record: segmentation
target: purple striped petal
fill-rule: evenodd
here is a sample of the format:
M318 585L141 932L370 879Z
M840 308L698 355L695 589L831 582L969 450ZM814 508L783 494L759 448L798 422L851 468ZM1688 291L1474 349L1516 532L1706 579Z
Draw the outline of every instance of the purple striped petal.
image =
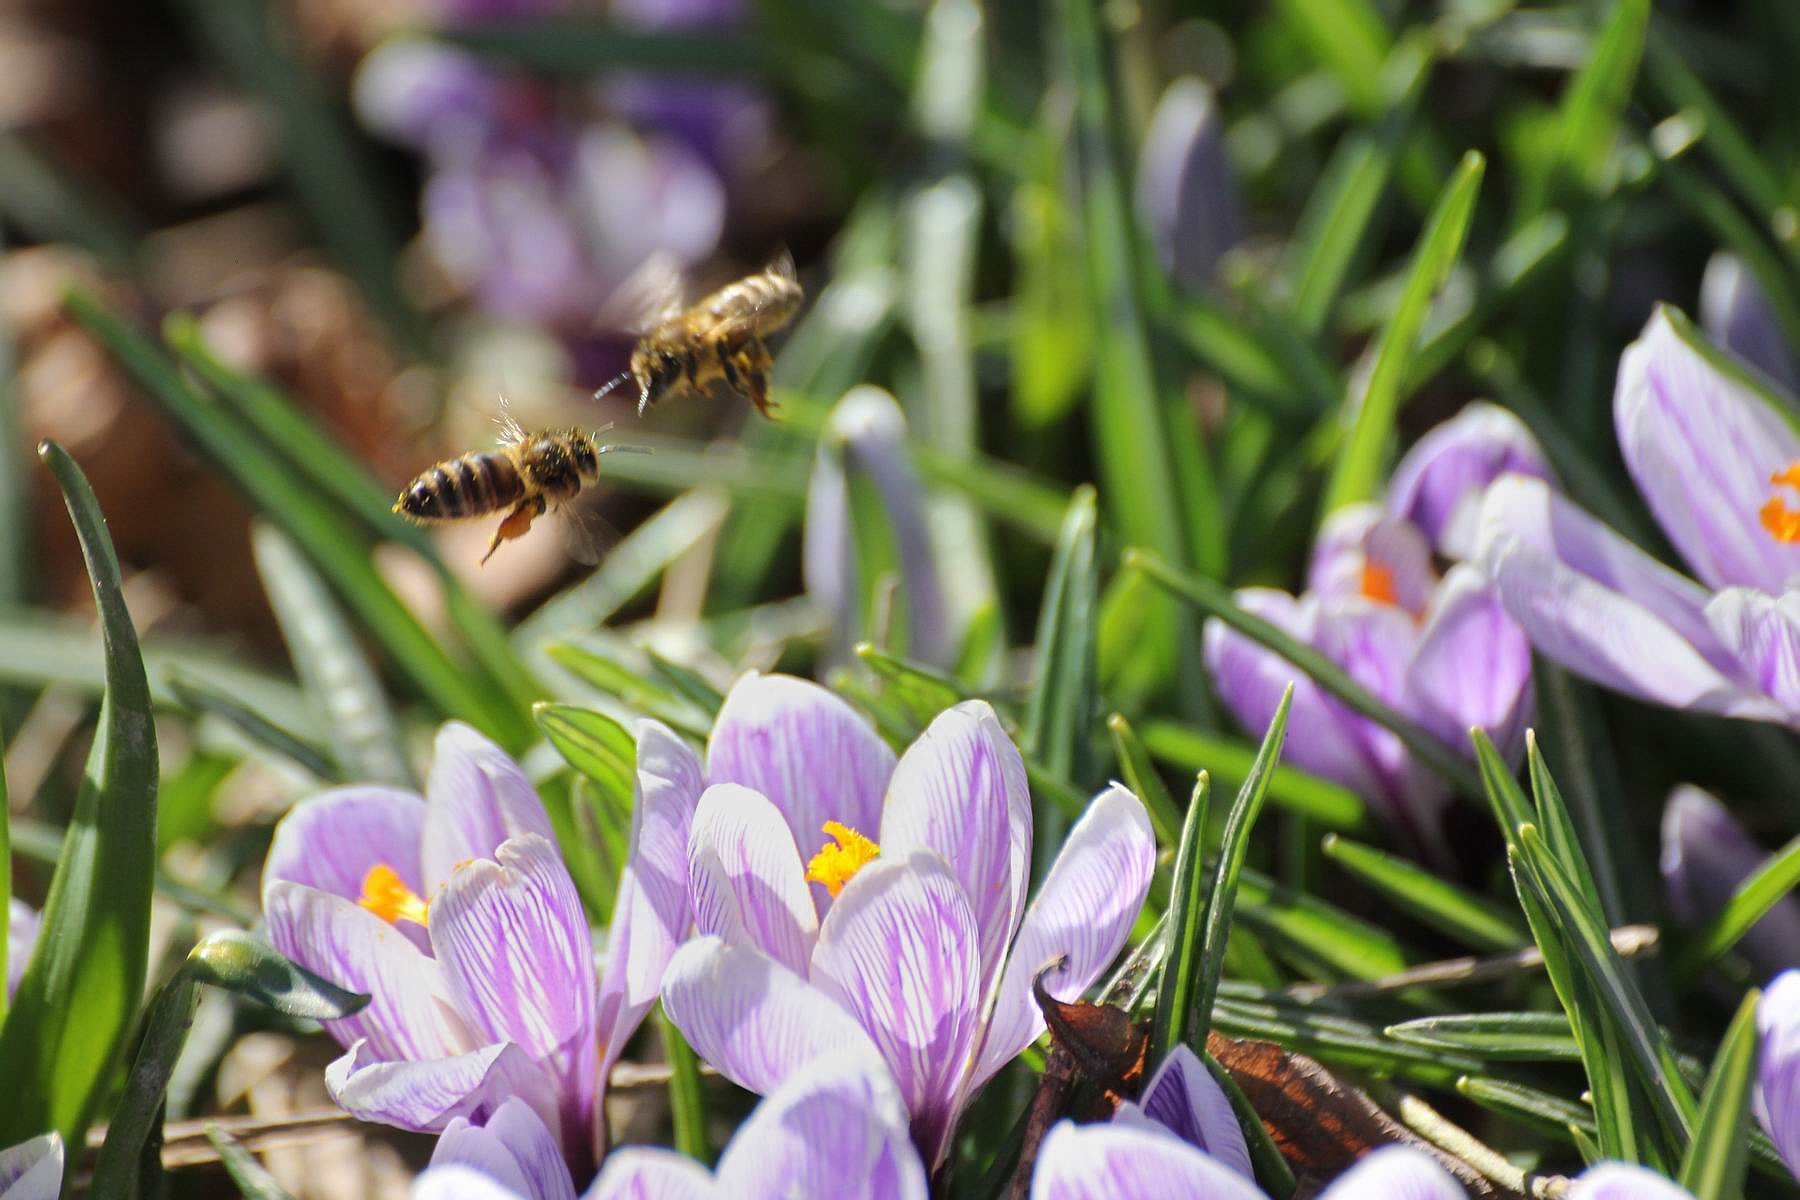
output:
M51 1131L0 1151L0 1200L56 1200L61 1191L64 1168L64 1146L59 1134Z
M1320 532L1308 564L1307 591L1322 596L1357 596L1394 604L1412 614L1423 613L1437 582L1431 547L1424 533L1409 521L1389 517L1377 504L1359 504L1340 509L1329 517Z
M598 1076L603 1084L625 1045L657 997L665 969L692 924L689 896L687 858L692 816L705 782L698 758L668 727L647 719L638 726L632 829L616 895L599 993L597 1022L601 1061Z
M701 937L686 943L670 962L661 993L665 1011L698 1053L732 1081L764 1096L779 1087L792 1073L821 1058L838 1059L860 1054L879 1061L881 1055L857 1019L819 988L774 961L748 948L730 946L715 937Z
M1221 1162L1169 1134L1117 1124L1076 1125L1065 1119L1054 1126L1041 1145L1031 1184L1030 1200L1173 1200L1178 1197L1211 1200L1267 1200L1261 1190Z
M893 1081L877 1063L848 1060L818 1063L796 1074L757 1107L728 1144L718 1166L717 1185L722 1195L750 1200L784 1200L789 1197L856 1197L868 1200L927 1200L927 1174L909 1135L907 1111Z
M1483 728L1508 757L1523 750L1524 731L1532 713L1531 647L1522 630L1508 615L1498 595L1475 568L1460 564L1447 575L1437 594L1407 672L1405 709L1446 744L1468 754L1470 727Z
M1602 1163L1587 1170L1575 1181L1567 1194L1567 1200L1693 1200L1692 1194L1664 1177L1644 1167L1619 1163Z
M1319 1200L1468 1200L1465 1190L1438 1162L1423 1152L1404 1146L1389 1146L1368 1154L1322 1193Z
M894 769L895 755L874 731L845 701L818 685L788 675L743 677L727 696L712 731L708 749L708 777L710 783L741 783L766 796L785 817L804 860L810 838L823 842L823 824L834 819L868 836L879 827L883 797Z
M553 843L555 836L541 801L517 764L493 742L461 722L448 722L439 730L426 790L428 807L423 834L422 867L427 891L444 882L459 864L473 859L492 858L500 844L511 838L534 833Z
M1800 715L1800 592L1788 592L1778 597L1746 588L1729 588L1715 596L1705 609L1706 618L1723 644L1742 664L1742 673L1789 713Z
M1800 970L1788 969L1776 977L1766 989L1758 1005L1757 1023L1761 1044L1754 1108L1758 1120L1791 1171L1800 1172Z
M416 1178L408 1191L408 1200L534 1200L530 1196L502 1184L489 1174L468 1166L451 1164L429 1167Z
M670 1150L632 1146L621 1149L609 1155L597 1179L581 1200L727 1200L727 1194L716 1186L710 1173L696 1161Z
M371 995L370 1004L352 1016L322 1023L343 1045L366 1042L370 1058L383 1060L433 1059L463 1053L481 1042L458 1011L453 992L440 964L424 953L405 935L370 912L341 897L292 883L277 882L266 890L264 908L269 940L280 953L340 986Z
M1387 785L1369 760L1352 724L1344 719L1341 708L1330 705L1324 692L1292 663L1213 618L1206 622L1204 633L1205 660L1219 698L1240 725L1257 738L1269 726L1289 682L1295 687L1290 713L1290 728L1307 731L1306 737L1293 739L1284 749L1284 759L1306 771L1337 782L1365 797L1384 796ZM1300 599L1273 589L1252 588L1239 590L1234 597L1239 606L1272 623L1304 643L1316 637L1319 603L1312 597Z
M780 812L765 797L739 784L721 784L706 789L694 817L689 848L690 883L696 931L761 951L799 974L806 974L818 927L818 917L793 836Z
M494 1181L509 1193L531 1200L575 1200L575 1190L556 1138L529 1106L518 1100L507 1100L480 1126L460 1117L451 1120L440 1136L431 1158L431 1169L458 1166L472 1170Z
M1082 994L1119 953L1143 904L1154 866L1156 841L1142 803L1127 788L1114 784L1095 798L1071 831L1025 916L1010 952L970 1086L978 1087L1034 1040L1044 1028L1044 1019L1031 995L1032 981L1048 962L1066 954L1069 965L1045 979L1046 991L1065 1002Z
M884 854L900 858L915 850L929 850L953 871L967 895L978 936L981 978L991 986L1023 912L1031 867L1032 809L1023 760L988 704L971 700L944 711L904 753L894 771L879 838Z
M1701 282L1699 306L1701 325L1711 339L1769 377L1771 381L1791 395L1800 390L1800 367L1763 288L1738 257L1723 251L1714 253L1708 261Z
M1739 585L1777 593L1800 569L1800 544L1779 543L1761 524L1759 512L1775 492L1769 477L1800 459L1800 437L1791 414L1780 411L1773 397L1762 393L1745 378L1727 372L1701 352L1692 332L1679 331L1666 310L1659 308L1621 359L1613 404L1620 451L1637 487L1674 546L1698 578L1716 590Z
M420 851L426 804L417 794L387 787L359 786L329 790L297 803L277 825L264 866L263 891L284 880L356 901L361 896L364 880L371 868L382 865L392 868L413 892L425 893Z
M555 1129L560 1118L556 1083L524 1050L510 1043L485 1046L460 1056L413 1062L379 1061L371 1056L367 1043L358 1042L325 1069L325 1084L333 1100L354 1118L422 1132L438 1132L458 1117L479 1123L510 1099L528 1104L547 1128Z
M515 1043L569 1081L585 1113L594 1095L595 980L591 936L577 891L553 844L531 833L501 844L494 859L478 859L455 871L432 903L430 931L433 947L464 1013L487 1039Z
M1121 1105L1114 1122L1150 1121L1204 1151L1250 1181L1255 1179L1246 1140L1227 1095L1196 1054L1186 1044L1178 1044L1144 1086L1137 1104Z
M1683 921L1693 925L1710 918L1722 908L1742 882L1769 859L1769 852L1757 844L1716 798L1696 787L1684 785L1672 791L1662 822L1661 868L1672 911ZM1800 965L1800 897L1785 895L1740 941L1737 948L1764 974Z
M1386 511L1421 528L1441 555L1459 561L1471 558L1476 545L1481 503L1487 486L1504 474L1513 473L1550 480L1550 473L1536 440L1512 413L1491 403L1477 402L1466 405L1458 415L1427 432L1398 463L1391 478L1386 499Z
M1484 505L1479 559L1498 587L1503 604L1539 652L1590 680L1632 696L1673 707L1768 720L1781 719L1782 710L1741 681L1735 659L1707 623L1703 609L1708 598L1705 590L1660 564L1538 481L1508 475L1493 486Z
M933 1165L940 1160L953 1122L961 1084L974 1048L982 994L977 928L962 884L938 856L922 849L899 859L885 856L861 870L843 890L821 927L812 965L813 982L855 1016L881 1051L914 1118L915 1139Z

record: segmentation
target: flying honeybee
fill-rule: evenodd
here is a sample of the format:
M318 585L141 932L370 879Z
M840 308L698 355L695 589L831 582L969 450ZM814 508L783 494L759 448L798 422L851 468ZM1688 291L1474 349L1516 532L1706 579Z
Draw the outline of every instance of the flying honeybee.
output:
M639 416L654 404L682 392L705 393L713 382L723 380L733 391L748 398L765 417L772 417L774 406L768 397L768 376L773 361L764 340L790 322L804 299L791 258L784 250L765 270L727 285L687 308L675 297L680 282L665 260L645 265L661 295L630 357L629 372L600 389L599 396L630 377L639 386Z
M438 463L417 476L399 495L392 510L417 524L429 525L472 519L506 511L481 561L485 564L502 542L524 536L536 518L554 504L562 515L567 547L572 557L587 564L599 561L600 539L593 525L605 526L597 516L582 512L572 503L581 491L599 479L601 455L618 451L638 451L642 448L599 443L596 435L575 429L527 432L503 409L501 443L498 449L472 452Z

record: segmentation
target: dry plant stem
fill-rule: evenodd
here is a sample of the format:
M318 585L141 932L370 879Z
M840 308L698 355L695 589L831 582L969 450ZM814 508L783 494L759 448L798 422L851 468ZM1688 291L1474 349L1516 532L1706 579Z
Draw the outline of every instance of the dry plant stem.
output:
M1444 1117L1424 1101L1409 1093L1396 1093L1392 1107L1402 1123L1446 1153L1452 1155L1495 1183L1516 1193L1538 1200L1559 1200L1568 1193L1571 1181L1561 1176L1545 1176L1528 1173L1514 1166L1499 1153Z
M1445 986L1484 982L1543 969L1542 951L1535 946L1510 954L1485 958L1469 956L1423 964L1378 979L1337 984L1297 984L1286 988L1286 994L1297 1000L1307 1001L1361 998L1419 986ZM1629 958L1656 952L1660 946L1660 931L1650 925L1629 925L1613 929L1610 934L1611 946L1621 957Z

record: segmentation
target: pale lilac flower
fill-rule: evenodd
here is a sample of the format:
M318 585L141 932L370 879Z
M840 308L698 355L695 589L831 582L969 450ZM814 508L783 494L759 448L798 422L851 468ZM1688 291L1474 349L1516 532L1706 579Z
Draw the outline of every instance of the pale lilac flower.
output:
M1386 499L1387 512L1420 528L1441 556L1457 562L1472 558L1476 545L1481 505L1487 486L1504 474L1520 474L1550 481L1551 473L1536 440L1514 414L1493 404L1476 402L1466 405L1457 416L1428 431L1401 460L1391 478Z
M1613 409L1623 458L1647 505L1700 582L1671 570L1538 481L1509 475L1491 487L1482 512L1479 557L1496 582L1505 606L1539 651L1589 680L1652 703L1736 717L1800 724L1800 592L1789 587L1800 567L1800 518L1792 504L1800 457L1800 429L1789 405L1704 342L1679 314L1660 307L1621 361Z
M1186 1044L1178 1044L1147 1082L1136 1101L1121 1102L1112 1119L1115 1124L1152 1128L1172 1134L1245 1178L1255 1181L1248 1146L1230 1099L1199 1058Z
M1696 787L1684 784L1671 792L1662 823L1661 869L1672 910L1680 920L1695 925L1712 917L1723 907L1741 883L1767 861L1770 853L1758 845L1715 797ZM1737 949L1764 973L1800 965L1800 898L1785 895L1739 942Z
M697 77L681 78L625 74L608 82L607 93L613 105L637 127L662 133L683 142L726 180L741 178L761 164L771 149L773 122L769 105L758 90L745 84ZM744 29L753 14L747 0L614 0L610 12L620 24L644 30L671 30L709 28L724 31Z
M855 643L872 639L863 564L855 527L852 488L867 488L878 505L895 549L899 609L904 615L900 651L911 659L933 665L948 665L956 652L948 633L944 596L926 518L924 493L906 450L906 421L894 397L877 387L861 385L848 392L833 410L818 449L808 489L803 552L803 573L809 598L830 623L831 652L838 662L848 662Z
M1136 184L1137 207L1164 267L1176 281L1192 288L1212 284L1221 258L1242 239L1243 221L1237 185L1226 151L1224 120L1210 86L1196 77L1184 77L1171 82L1156 105L1140 151Z
M37 940L41 923L40 914L23 901L13 897L9 899L8 930L5 969L5 993L9 1004L14 997Z
M1645 1167L1630 1164L1609 1162L1595 1165L1583 1173L1574 1183L1567 1195L1567 1200L1693 1200L1690 1193L1665 1177Z
M1760 1056L1753 1111L1790 1171L1800 1172L1800 969L1787 969L1777 976L1765 990L1758 1005L1757 1022L1760 1044Z
M1111 1123L1079 1126L1065 1119L1052 1128L1040 1149L1029 1192L1032 1200L1267 1200L1257 1184L1212 1156L1156 1126ZM1320 1193L1319 1200L1467 1200L1462 1186L1427 1154L1397 1145L1373 1152Z
M1765 374L1790 394L1800 390L1800 365L1763 288L1738 257L1722 250L1709 259L1701 283L1699 308L1701 325L1713 340Z
M59 1134L50 1132L0 1151L0 1200L57 1200L62 1190L64 1166L64 1146Z
M911 1115L913 1136L930 1164L941 1161L957 1116L974 1091L1041 1033L1044 1021L1030 995L1032 977L1060 955L1070 959L1049 989L1065 1001L1084 990L1121 949L1147 890L1156 847L1138 798L1117 784L1100 794L1074 828L1028 911L1025 903L1031 860L1032 815L1023 762L988 704L970 701L943 712L899 760L843 700L799 678L749 676L732 688L710 737L707 788L696 810L689 847L692 904L699 938L677 954L663 986L663 1007L699 1052L739 1085L766 1095L813 1059L874 1050L889 1065Z
M479 1125L461 1117L452 1120L440 1136L427 1169L418 1176L409 1192L410 1200L575 1200L576 1190L556 1138L529 1105L517 1100L507 1100Z
M634 825L611 932L604 979L597 994L590 929L541 802L515 762L471 728L451 722L440 731L425 796L366 785L335 789L301 802L278 826L265 868L263 898L270 939L280 952L338 984L372 994L371 1004L353 1016L324 1023L348 1051L327 1069L326 1085L339 1104L358 1117L418 1130L442 1130L458 1117L479 1123L511 1098L525 1102L554 1133L571 1163L591 1162L603 1078L655 997L662 969L688 925L683 859L692 782L682 776L686 750L667 729L648 721L640 724Z

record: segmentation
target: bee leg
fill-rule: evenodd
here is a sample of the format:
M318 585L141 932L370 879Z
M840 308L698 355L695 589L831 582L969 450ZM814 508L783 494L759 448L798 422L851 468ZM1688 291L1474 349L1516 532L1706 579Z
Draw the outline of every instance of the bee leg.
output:
M745 391L763 417L770 419L778 419L776 414L778 406L769 398L768 385L768 373L772 366L772 359L759 339L746 350L741 368L748 379L749 387Z
M522 537L529 529L534 519L543 514L546 508L546 502L542 494L521 500L507 515L496 529L481 562L485 564L502 542Z
M721 343L716 346L716 356L728 384L736 393L745 394L745 382L739 372L732 353Z

